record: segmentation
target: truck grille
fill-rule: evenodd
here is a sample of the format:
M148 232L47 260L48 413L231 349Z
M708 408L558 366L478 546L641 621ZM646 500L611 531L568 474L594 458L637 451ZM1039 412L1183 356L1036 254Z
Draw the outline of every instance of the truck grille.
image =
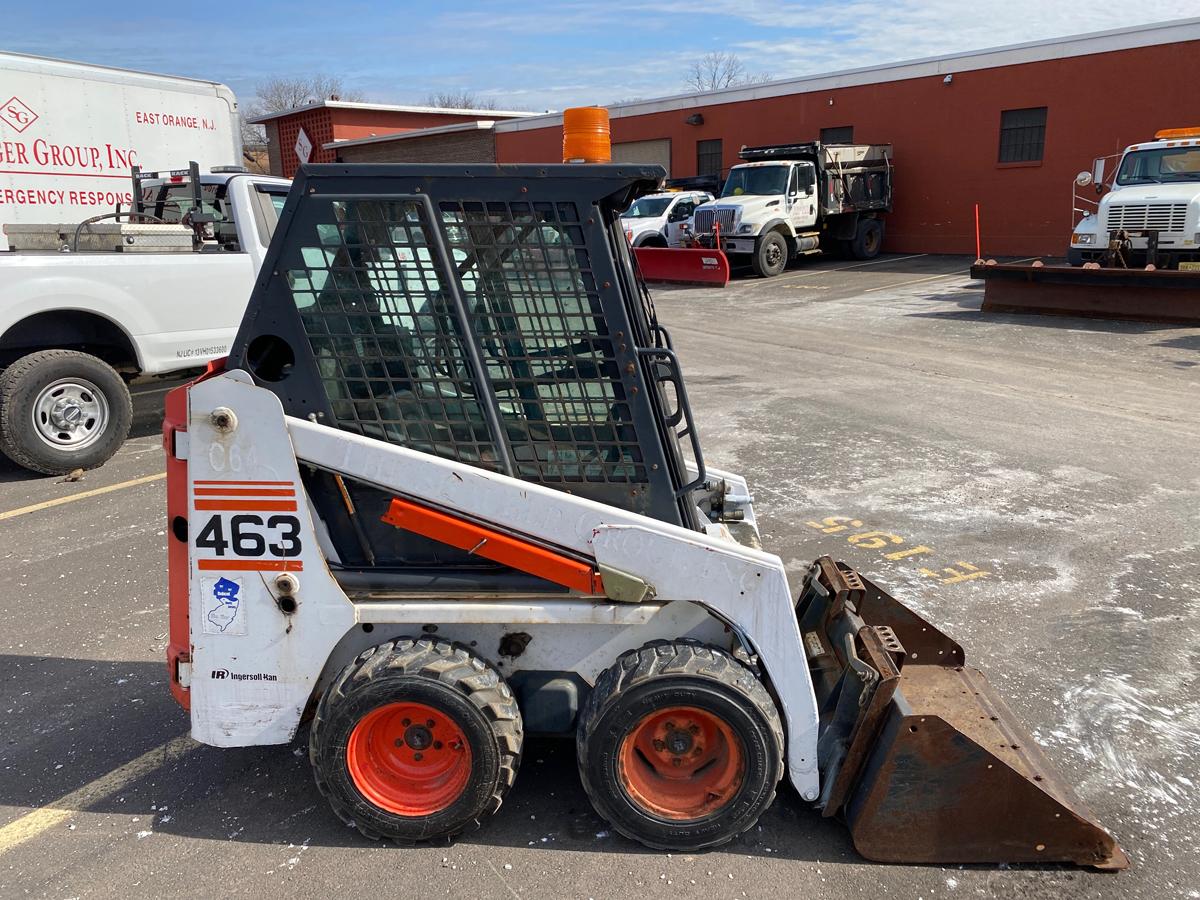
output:
M735 210L731 208L715 208L705 209L697 209L694 215L695 233L712 233L714 222L719 223L722 234L732 233L735 219Z
M1112 231L1122 229L1137 231L1179 232L1184 230L1187 207L1187 203L1165 204L1119 204L1113 203L1108 209L1105 231Z

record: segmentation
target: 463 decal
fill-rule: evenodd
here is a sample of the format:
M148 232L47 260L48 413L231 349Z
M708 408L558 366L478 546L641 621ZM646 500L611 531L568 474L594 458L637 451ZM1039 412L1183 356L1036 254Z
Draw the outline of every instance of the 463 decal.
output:
M296 487L292 482L238 481L196 481L193 486L195 519L199 525L193 540L193 547L207 558L198 559L197 565L201 570L240 569L302 569L299 558L303 551Z
M228 524L222 515L218 514L211 517L197 535L195 542L197 548L211 550L216 556L261 557L268 555L281 558L297 558L302 552L299 519L293 515L273 515L266 518L253 514L236 514L229 517Z

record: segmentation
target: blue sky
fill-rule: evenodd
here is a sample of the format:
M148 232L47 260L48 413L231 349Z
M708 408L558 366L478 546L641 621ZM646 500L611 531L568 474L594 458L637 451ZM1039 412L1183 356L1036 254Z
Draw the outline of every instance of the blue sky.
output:
M553 0L437 4L293 0L231 4L136 3L115 10L110 4L59 0L46 4L13 3L4 15L3 49L214 80L229 84L246 105L262 78L317 72L341 76L347 86L378 102L419 103L432 91L465 88L506 108L542 109L667 95L685 90L684 74L689 63L714 49L736 53L749 71L780 78L1200 15L1200 0L1175 0L1170 4L1080 4L1054 0L812 0L660 0L656 2Z

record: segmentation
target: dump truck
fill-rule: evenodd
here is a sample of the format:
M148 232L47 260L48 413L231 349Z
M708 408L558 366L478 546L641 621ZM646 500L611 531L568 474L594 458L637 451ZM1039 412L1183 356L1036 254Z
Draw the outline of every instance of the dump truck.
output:
M1092 261L1106 267L1141 268L1150 265L1160 269L1200 271L1200 127L1167 129L1157 132L1153 140L1125 147L1105 194L1104 166L1108 157L1095 159L1092 170L1079 173L1075 188L1091 188L1103 194L1094 211L1081 206L1077 190L1075 211L1084 214L1072 230L1067 262L1076 267Z
M786 776L804 802L847 824L858 849L871 859L931 863L1066 861L1104 869L1127 865L1123 852L1079 802L960 645L871 580L828 556L793 574L763 544L747 479L707 464L677 355L632 262L619 213L662 183L662 168L624 165L307 165L300 168L230 355L166 399L170 691L189 712L192 737L217 748L288 744L304 726L316 785L336 815L367 837L411 841L453 836L498 811L517 776L527 734L573 737L584 792L613 829L648 846L689 852L722 845L756 824Z
M719 198L696 209L693 231L702 245L723 251L735 262L749 262L756 274L767 278L782 273L791 259L824 251L835 251L866 260L879 254L884 236L884 214L892 210L892 145L823 144L819 142L743 147L738 156L746 162L730 169Z

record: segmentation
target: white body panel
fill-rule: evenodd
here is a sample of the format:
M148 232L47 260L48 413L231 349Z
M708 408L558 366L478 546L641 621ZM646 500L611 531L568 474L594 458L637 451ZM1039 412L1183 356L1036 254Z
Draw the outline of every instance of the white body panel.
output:
M233 217L241 249L236 252L221 250L129 254L110 252L87 253L17 252L0 253L0 336L23 319L39 313L73 310L95 313L118 326L132 341L142 373L157 374L199 366L226 354L239 325L267 247L274 218L264 219L254 211L259 186L285 192L290 182L261 176L235 175L227 178L226 208Z
M653 638L705 632L706 619L734 627L758 654L777 692L787 733L787 765L792 782L806 800L818 797L817 708L784 567L777 556L531 483L283 415L275 395L250 385L246 373L233 372L201 382L190 390L188 457L191 484L191 632L193 644L192 727L195 739L223 746L283 742L293 736L303 709L333 650L356 622L442 623L452 635L476 620L486 626L517 624L565 629L554 667L568 667L588 678L614 662L619 653ZM196 508L198 481L284 482L303 498L297 466L301 461L582 555L645 580L656 589L653 603L630 605L598 600L556 601L409 601L352 603L327 570L306 503L298 502L300 556L298 610L289 617L278 611L272 591L276 571L220 570L223 563L197 544L207 517L230 515ZM218 434L209 417L220 405L233 409L240 423L229 435ZM234 616L222 611L212 579L226 577L225 596L235 593L240 605ZM206 633L204 623L215 608L224 633ZM272 675L274 680L211 676L222 671L239 675ZM744 494L744 482L736 478L735 491ZM383 639L377 624L371 642Z
M168 169L195 159L203 168L241 163L241 150L237 103L231 90L223 84L0 52L0 79L3 83L0 112L0 224L75 221L111 210L117 201L127 208L131 201L130 166L136 164L147 170ZM8 247L0 235L0 250Z

